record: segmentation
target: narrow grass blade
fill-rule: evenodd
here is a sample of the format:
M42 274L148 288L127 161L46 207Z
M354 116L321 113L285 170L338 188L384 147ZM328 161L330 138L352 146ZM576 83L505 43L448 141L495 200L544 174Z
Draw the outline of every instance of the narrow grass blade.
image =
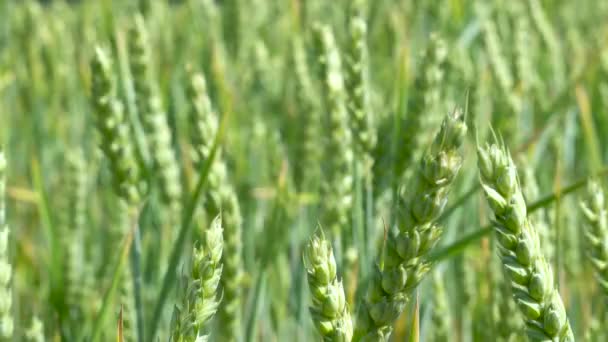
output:
M62 290L63 279L62 278L62 257L61 253L62 249L58 245L59 241L57 239L58 233L54 227L52 218L50 212L49 200L44 187L44 182L39 163L37 159L32 159L32 167L34 190L38 195L37 204L40 215L41 223L44 233L49 245L50 254L50 264L48 268L51 289L50 294L50 299L58 313L65 312L62 309L64 301Z
M94 321L94 326L93 326L90 340L94 342L99 341L107 313L109 309L113 304L113 300L125 267L135 232L138 228L138 223L139 213L131 216L132 223L132 228L125 238L114 270L110 287L105 293L101 307Z

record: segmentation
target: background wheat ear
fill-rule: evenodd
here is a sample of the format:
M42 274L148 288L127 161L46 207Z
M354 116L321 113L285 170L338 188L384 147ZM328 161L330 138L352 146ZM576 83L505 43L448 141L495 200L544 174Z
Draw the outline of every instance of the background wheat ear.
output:
M440 129L426 154L421 158L417 171L410 182L410 186L402 198L397 216L397 229L389 234L381 265L372 276L364 301L358 311L354 341L369 341L376 340L387 341L392 331L392 324L403 312L411 294L432 266L426 258L442 234L442 230L435 221L444 209L451 185L462 165L462 156L459 149L464 140L467 129L461 110L456 109L445 117Z
M605 266L608 261L608 225L604 190L597 181L591 181L588 187L586 197L581 203L581 210L586 221L585 241L588 247L587 256L595 271L598 283L604 295L608 300L608 268Z
M91 62L91 75L92 79L91 92L91 98L97 130L101 138L100 145L104 154L109 161L114 189L117 195L129 203L136 203L141 199L139 184L139 169L135 160L132 143L129 134L129 128L124 115L122 104L116 96L115 80L110 57L104 49L97 47Z
M587 337L591 340L600 340L608 335L599 327L608 320L608 311L606 307L608 300L608 221L604 190L599 181L596 180L589 182L586 195L581 202L580 206L585 222L584 240L586 248L586 254L589 264L593 267L595 278L601 293L602 299L594 308L594 317L587 332Z
M322 221L333 241L341 242L336 248L340 254L352 244L352 229L350 223L350 211L353 205L353 179L352 172L353 162L352 135L349 125L349 119L345 101L346 97L343 72L342 71L342 58L332 30L329 26L318 24L314 25L313 34L317 55L319 75L322 83L324 108L327 112L327 117L323 120L327 125L328 138L324 146L327 157L322 167L326 175L324 184L322 186L322 195L326 198L321 203Z
M129 31L129 65L133 80L133 86L135 94L137 114L143 125L150 154L153 158L154 168L160 188L163 201L170 209L170 224L176 224L181 210L181 201L182 191L180 177L179 165L172 146L173 137L167 121L167 115L163 108L162 101L152 64L152 47L145 19L139 14L134 17L132 26Z
M208 179L208 189L205 195L205 210L208 217L214 217L221 213L223 230L223 244L221 285L223 296L218 313L219 325L218 338L232 341L240 338L241 320L243 266L242 253L242 219L240 205L234 187L230 180L226 164L219 149L215 159L210 167ZM215 137L218 133L218 118L210 100L204 76L200 74L195 74L191 77L188 89L189 99L189 118L192 124L191 137L192 152L196 157L194 161L199 169L209 158Z

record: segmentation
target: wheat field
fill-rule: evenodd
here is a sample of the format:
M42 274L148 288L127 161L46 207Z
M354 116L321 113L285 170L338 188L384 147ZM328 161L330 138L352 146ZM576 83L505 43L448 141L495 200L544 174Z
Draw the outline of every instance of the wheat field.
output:
M0 341L162 341L185 342L220 341L608 341L608 221L605 195L608 169L608 35L608 1L472 0L415 1L401 0L46 0L0 0Z

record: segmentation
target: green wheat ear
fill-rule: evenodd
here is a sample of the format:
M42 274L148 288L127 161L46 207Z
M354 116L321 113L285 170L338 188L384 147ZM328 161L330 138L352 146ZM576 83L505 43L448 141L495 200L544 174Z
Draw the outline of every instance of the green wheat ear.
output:
M325 238L323 233L317 233L311 237L304 250L304 265L306 269L310 291L312 298L312 303L310 310L313 321L317 329L322 336L324 341L341 342L347 342L351 340L353 333L353 329L351 317L346 300L342 282L338 280L336 263L331 245Z
M510 154L503 145L493 144L478 148L478 165L480 173L481 184L490 207L494 213L494 225L499 252L505 273L511 284L514 299L523 315L526 326L526 332L530 340L537 341L557 340L562 341L573 341L574 339L562 300L556 288L552 270L542 253L537 231L528 219L526 206L520 186L518 175Z
M375 122L373 114L370 108L370 86L368 65L369 61L367 45L367 25L361 14L356 14L350 19L349 30L349 41L347 52L345 56L345 85L348 96L347 105L357 155L359 159L363 164L365 173L369 178L373 161L372 153L376 145L376 139Z
M446 116L439 132L429 150L420 161L419 167L401 201L398 216L398 230L389 234L382 264L377 267L358 312L354 341L388 341L392 332L392 324L403 312L411 294L430 269L430 262L426 260L427 255L437 242L443 231L437 224L436 220L444 209L451 186L461 167L463 158L459 151L467 130L461 110L456 110Z
M174 309L172 342L191 342L203 340L207 340L208 336L204 334L204 330L217 311L220 303L218 295L220 279L222 272L223 232L221 224L221 219L219 216L214 219L209 228L203 232L203 244L199 247L195 247L193 253L190 272L185 278L183 297Z
M152 50L144 20L141 15L137 15L129 32L129 60L135 93L137 112L145 130L146 137L158 174L162 197L165 203L169 205L173 216L178 217L181 209L181 199L182 191L181 187L179 165L172 147L172 137L166 114L163 109L161 98L152 68Z
M242 219L239 202L234 189L230 181L227 168L219 148L217 154L210 168L208 179L208 188L204 205L208 217L213 217L222 213L224 247L222 257L223 269L221 279L221 284L223 292L223 299L219 309L219 335L223 340L234 341L241 337L241 310L242 296L241 281L243 272L242 267ZM209 158L215 137L218 132L218 118L211 105L207 91L205 80L202 74L194 74L190 81L188 90L189 106L189 119L191 123L191 141L195 164L198 168Z
M580 204L585 222L585 230L584 235L587 248L587 257L594 270L597 281L603 293L605 302L608 298L608 218L606 212L606 203L603 189L597 181L591 181L588 187L586 197ZM608 314L607 310L603 314Z
M332 239L342 236L351 236L349 224L353 199L352 188L353 184L352 169L353 156L352 143L352 137L348 121L348 114L345 104L345 89L342 71L342 61L333 33L328 26L316 25L314 29L314 37L318 54L319 70L323 85L325 107L328 112L327 119L329 136L325 148L326 158L324 171L326 175L326 180L322 188L324 199L322 203L323 223L332 235Z
M84 271L87 261L85 257L86 241L85 236L87 193L87 169L82 150L76 148L68 151L66 160L65 175L66 181L62 217L62 226L63 241L62 245L66 252L64 264L64 273L66 292L66 301L68 306L73 313L72 321L73 329L77 329L78 321L82 319L82 306L88 291L84 281Z
M115 193L129 203L137 203L140 199L140 192L139 183L140 179L138 166L135 160L132 143L129 134L129 128L125 118L122 105L115 95L115 80L111 66L111 59L103 49L97 47L91 63L92 82L91 97L96 126L101 138L100 146L104 154L109 161L113 184Z

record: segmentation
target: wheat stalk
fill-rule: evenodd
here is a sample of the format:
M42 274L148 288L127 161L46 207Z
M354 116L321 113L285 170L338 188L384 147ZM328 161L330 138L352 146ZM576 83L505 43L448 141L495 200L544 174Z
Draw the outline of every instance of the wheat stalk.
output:
M85 287L83 281L83 275L86 261L84 255L85 242L84 241L84 230L86 222L87 184L87 172L83 154L79 148L69 151L66 160L66 177L67 181L65 187L66 192L63 210L63 247L66 252L64 264L64 272L66 291L66 302L75 317L71 317L74 321L74 328L78 328L77 324L81 318L83 300L90 289Z
M494 299L493 308L493 321L496 332L495 340L503 342L510 342L520 340L523 338L522 334L524 329L522 319L516 304L512 299L513 293L510 282L503 274L498 274L493 277L497 279L493 283L493 295Z
M302 116L303 126L302 149L302 161L298 168L294 171L303 173L301 177L302 188L307 191L317 192L322 178L321 169L321 161L323 157L322 146L319 142L321 139L321 124L319 96L314 88L308 66L306 50L302 39L295 39L293 45L293 58L296 81L296 100L299 106L299 112Z
M369 98L370 90L368 64L367 35L367 24L360 13L357 13L350 18L349 29L349 42L347 52L345 56L345 85L348 96L347 106L350 117L350 123L352 128L355 148L357 157L363 164L366 177L370 177L373 160L372 153L376 145L376 136L373 113L370 109Z

